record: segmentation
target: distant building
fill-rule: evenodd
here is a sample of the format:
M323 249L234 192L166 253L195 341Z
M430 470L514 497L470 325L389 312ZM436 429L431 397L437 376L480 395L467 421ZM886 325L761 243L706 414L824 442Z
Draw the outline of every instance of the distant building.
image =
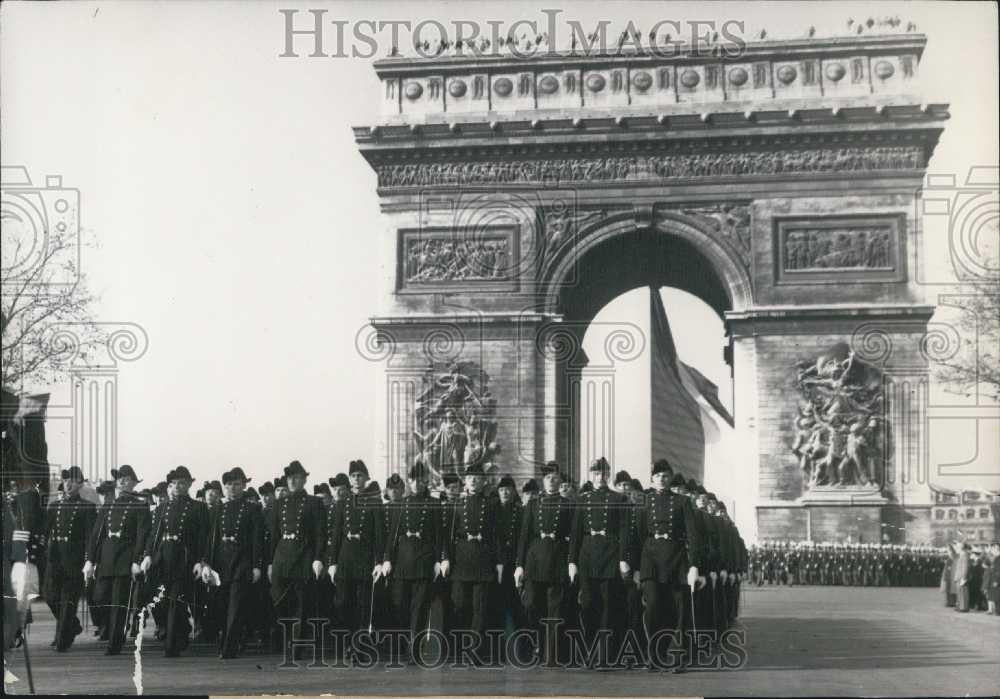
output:
M995 491L963 490L959 491L941 488L931 485L934 498L931 515L932 544L942 546L951 541L964 540L974 543L988 543L1000 540L1000 492Z

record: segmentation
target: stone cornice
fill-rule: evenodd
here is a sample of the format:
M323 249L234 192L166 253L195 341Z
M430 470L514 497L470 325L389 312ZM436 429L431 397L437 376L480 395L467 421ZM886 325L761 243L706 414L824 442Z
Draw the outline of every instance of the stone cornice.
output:
M443 55L431 58L399 56L380 59L373 63L379 78L446 72L461 73L486 69L498 71L516 71L570 67L591 67L597 62L603 65L631 65L703 62L712 58L738 62L780 59L793 54L798 58L808 56L827 57L846 56L859 53L870 54L912 53L920 58L927 43L926 35L918 33L852 36L747 42L741 47L731 43L699 47L681 44L674 47L663 47L658 51L627 46L615 51L553 51L525 57L483 52L483 55L461 55Z

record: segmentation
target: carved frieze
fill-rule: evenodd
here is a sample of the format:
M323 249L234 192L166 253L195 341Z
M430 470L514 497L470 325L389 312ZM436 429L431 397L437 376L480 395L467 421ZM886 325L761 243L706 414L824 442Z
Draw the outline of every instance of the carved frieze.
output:
M698 220L717 234L721 238L727 240L741 253L749 253L751 246L751 212L749 203L723 202L719 203L692 205L684 205L671 209Z
M917 170L924 167L924 152L922 146L843 146L843 147L727 152L676 153L644 156L539 159L535 160L487 160L447 162L430 162L376 165L379 188L442 185L530 183L612 182L633 179L661 180L744 175L770 175L788 173L856 172L890 170Z
M785 218L776 220L774 239L776 284L892 282L905 280L904 223L902 215L881 216L850 216Z
M425 291L435 287L447 287L466 285L471 288L507 286L517 283L518 250L516 232L512 227L499 227L475 232L474 236L463 235L459 230L444 229L400 231L398 269L400 290Z

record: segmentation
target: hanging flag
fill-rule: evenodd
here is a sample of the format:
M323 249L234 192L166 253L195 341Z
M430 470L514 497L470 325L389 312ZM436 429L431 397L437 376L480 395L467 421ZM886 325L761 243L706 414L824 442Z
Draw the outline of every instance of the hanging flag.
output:
M686 477L693 477L700 482L704 479L705 437L698 402L685 387L680 364L666 312L658 288L649 286L650 293L651 429L651 452L653 460L665 458Z

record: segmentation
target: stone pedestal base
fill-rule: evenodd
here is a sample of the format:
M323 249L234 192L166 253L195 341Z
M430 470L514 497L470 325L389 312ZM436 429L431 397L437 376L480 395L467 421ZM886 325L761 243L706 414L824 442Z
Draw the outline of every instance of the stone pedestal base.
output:
M818 486L809 490L801 499L801 503L806 506L815 504L848 506L857 505L884 505L888 503L888 499L882 495L879 488L858 486L841 487L835 486Z

